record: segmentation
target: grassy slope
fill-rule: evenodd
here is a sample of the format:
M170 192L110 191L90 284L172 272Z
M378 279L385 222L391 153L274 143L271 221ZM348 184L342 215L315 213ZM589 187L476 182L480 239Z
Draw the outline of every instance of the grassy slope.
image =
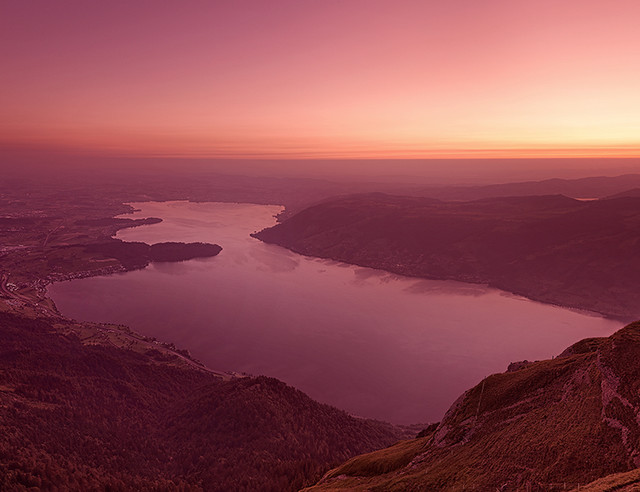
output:
M310 490L333 490L340 489L393 491L430 490L520 490L531 484L532 490L553 490L585 484L604 476L633 469L640 464L640 430L637 422L640 411L640 322L629 325L607 339L593 339L576 344L560 358L537 362L517 371L493 375L465 393L451 409L433 434L353 459L328 473L318 485Z
M593 482L579 489L584 492L628 492L640 490L640 468L626 473L613 474Z

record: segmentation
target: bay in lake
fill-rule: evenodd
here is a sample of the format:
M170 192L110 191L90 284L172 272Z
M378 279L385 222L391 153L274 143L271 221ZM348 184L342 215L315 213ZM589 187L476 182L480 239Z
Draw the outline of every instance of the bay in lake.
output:
M178 263L155 263L143 270L56 283L48 291L63 314L81 320L126 324L139 333L178 345L212 368L278 377L320 401L362 416L403 423L436 421L461 393L491 373L504 371L510 361L550 358L581 338L610 335L621 323L555 306L546 305L479 285L403 277L376 270L301 256L278 246L263 244L248 234L274 224L280 206L223 203L149 202L131 204L140 210L126 217L162 217L163 223L119 231L118 239L151 243L167 241L211 241L224 247L219 256Z

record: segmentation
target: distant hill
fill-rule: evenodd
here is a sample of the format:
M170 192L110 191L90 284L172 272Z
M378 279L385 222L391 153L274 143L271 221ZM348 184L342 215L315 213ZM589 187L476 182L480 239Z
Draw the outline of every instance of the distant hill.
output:
M388 424L355 418L335 408L315 402L302 393L277 380L264 377L223 380L204 370L170 363L177 358L153 349L142 353L112 346L108 338L97 346L94 341L81 342L82 326L77 334L69 331L71 321L35 319L0 311L0 490L143 490L280 491L295 490L319 478L330 467L354 455L384 446L398 440L398 430Z
M504 196L525 196L562 194L574 198L601 198L620 193L635 187L640 187L640 174L627 174L618 176L598 176L574 179L567 179L555 178L537 181L516 182L474 186L460 186L416 187L413 194L445 200L454 200L465 201Z
M640 197L626 197L607 200L579 201L561 195L493 198L467 202L443 202L432 199L375 193L336 198L305 209L282 223L254 235L261 240L283 246L302 254L347 262L412 276L484 283L540 301L594 311L626 320L639 319L640 264Z
M320 483L307 491L336 490L422 491L427 490L501 490L505 491L524 490L541 491L573 489L607 475L633 470L640 465L640 396L637 391L640 378L640 322L635 322L607 338L582 340L554 359L525 364L518 370L490 376L463 394L451 407L440 424L427 430L423 437L399 443L389 448L355 458L328 473ZM636 472L614 475L593 484L585 490L638 490L640 475Z
M605 197L605 199L611 199L622 198L633 197L635 198L640 197L640 188L632 188L634 189L627 190L623 192L615 194L611 196Z

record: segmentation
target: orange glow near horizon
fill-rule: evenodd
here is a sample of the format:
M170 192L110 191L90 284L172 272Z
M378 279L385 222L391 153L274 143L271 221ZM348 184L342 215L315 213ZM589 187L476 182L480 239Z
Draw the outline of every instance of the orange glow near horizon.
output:
M81 152L149 156L283 158L607 157L640 157L640 2L624 0L614 3L597 0L531 2L506 0L435 2L366 0L309 2L240 0L236 2L81 2L7 2L0 9L0 146L68 148Z

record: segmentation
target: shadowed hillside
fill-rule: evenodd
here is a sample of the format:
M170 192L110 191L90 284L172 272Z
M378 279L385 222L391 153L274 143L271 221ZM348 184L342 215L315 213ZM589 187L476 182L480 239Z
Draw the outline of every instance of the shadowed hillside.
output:
M318 478L329 467L355 454L388 445L398 438L397 430L388 424L358 419L332 407L315 402L302 393L277 380L264 377L223 380L208 372L170 362L178 358L151 349L144 353L113 347L111 343L83 345L66 320L36 320L4 312L0 316L0 490L26 490L30 488L77 490L267 490L278 491L295 490Z
M640 243L640 198L630 197L584 202L560 195L492 198L469 202L441 202L433 199L367 194L333 199L306 209L280 224L254 235L263 241L280 245L302 254L333 259L410 276L484 283L540 301L594 311L629 321L640 316L637 294L640 290L640 258L637 254Z

